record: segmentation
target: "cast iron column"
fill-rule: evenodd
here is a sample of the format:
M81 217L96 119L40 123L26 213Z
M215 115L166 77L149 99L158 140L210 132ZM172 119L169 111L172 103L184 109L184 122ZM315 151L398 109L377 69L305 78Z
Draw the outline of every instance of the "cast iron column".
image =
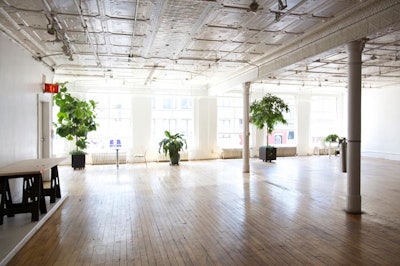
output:
M249 104L250 86L251 82L245 82L244 84L243 97L243 173L249 173L250 169L249 162L249 134L250 136L249 129Z
M362 51L364 47L364 40L351 41L347 46L348 54L348 136L348 151L347 168L348 178L347 201L347 206L346 210L348 213L361 214L360 173L361 145L361 76L362 66L361 68L362 60L361 62Z

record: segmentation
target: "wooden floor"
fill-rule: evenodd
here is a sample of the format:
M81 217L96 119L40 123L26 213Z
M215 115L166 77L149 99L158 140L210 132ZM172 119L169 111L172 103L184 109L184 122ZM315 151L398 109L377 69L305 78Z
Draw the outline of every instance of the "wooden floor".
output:
M17 255L10 261L9 265L400 265L400 162L362 158L362 198L364 215L350 215L345 213L347 184L346 175L340 171L340 159L336 157L316 156L312 157L279 158L273 163L266 163L252 158L250 174L242 174L242 160L221 160L182 162L180 166L170 166L166 163L121 165L117 171L115 165L99 166L88 166L82 171L75 171L68 167L60 167L62 191L68 191L69 196L64 203Z

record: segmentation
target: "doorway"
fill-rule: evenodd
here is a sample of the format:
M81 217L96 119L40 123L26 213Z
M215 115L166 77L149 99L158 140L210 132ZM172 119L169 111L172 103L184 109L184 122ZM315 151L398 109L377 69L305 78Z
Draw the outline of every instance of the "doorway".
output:
M38 94L38 120L37 118L38 123L37 128L38 128L37 153L37 158L51 158L52 148L51 142L52 137L51 130L51 118L52 120L51 111L51 96L43 94ZM46 182L50 180L50 175L49 171L45 171L47 172L43 174L43 178Z

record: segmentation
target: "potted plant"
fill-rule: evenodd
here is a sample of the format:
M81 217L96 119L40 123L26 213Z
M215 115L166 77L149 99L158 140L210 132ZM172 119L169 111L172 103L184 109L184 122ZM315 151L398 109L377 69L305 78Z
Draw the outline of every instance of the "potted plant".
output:
M340 154L339 153L339 141L340 137L336 134L329 134L329 135L325 137L324 141L328 143L329 143L329 152L328 150L329 156L331 155L332 143L338 143L337 149L336 147L334 153L336 155Z
M166 138L160 141L159 146L159 153L161 153L161 149L166 157L167 153L168 154L170 158L170 165L179 165L180 158L180 154L179 152L185 148L187 148L187 144L185 139L183 138L183 134L180 133L172 134L168 131L163 132L165 133Z
M326 141L324 142L338 142L339 140L339 136L336 134L331 134L327 136L326 136L324 140Z
M251 123L255 125L259 129L263 129L266 125L268 135L272 133L275 127L278 123L287 124L287 122L284 117L284 113L289 112L289 108L287 104L280 98L269 93L268 93L260 100L254 100L250 106L250 119ZM276 148L269 145L267 136L267 147L260 147L260 158L264 161L271 161L276 159Z
M85 167L85 150L88 144L87 137L88 133L97 129L97 123L95 122L96 114L95 112L96 104L93 100L82 100L73 96L67 92L66 83L67 82L59 84L60 88L58 93L54 95L53 100L55 104L59 107L59 111L57 115L57 121L53 123L56 128L56 134L70 141L75 141L75 149L70 152L72 156L72 167L75 169L81 169Z

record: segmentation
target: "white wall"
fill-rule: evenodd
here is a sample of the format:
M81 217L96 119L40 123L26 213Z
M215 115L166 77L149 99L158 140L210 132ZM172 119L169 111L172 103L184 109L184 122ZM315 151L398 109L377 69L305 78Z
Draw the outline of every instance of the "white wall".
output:
M42 64L34 60L31 55L15 43L11 41L2 33L0 33L0 125L0 165L4 165L16 160L33 158L37 158L37 141L38 137L37 116L37 104L38 94L42 94L42 75L46 75L46 82L52 82L53 76L52 72Z
M395 88L373 89L363 90L362 95L362 120L361 147L362 155L367 156L383 158L395 160L400 160L400 107L399 103L400 97L400 87Z

